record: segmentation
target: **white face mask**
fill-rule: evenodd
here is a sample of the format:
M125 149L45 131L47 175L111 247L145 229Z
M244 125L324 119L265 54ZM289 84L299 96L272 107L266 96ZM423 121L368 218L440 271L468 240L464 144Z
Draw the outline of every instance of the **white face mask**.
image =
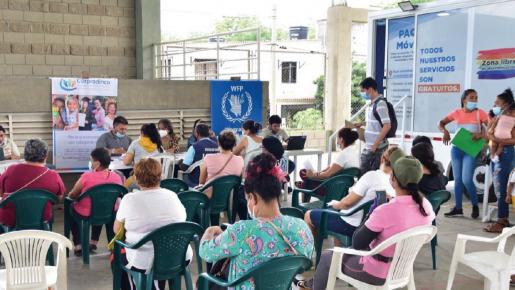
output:
M168 135L168 131L166 130L158 130L160 137L162 138Z
M247 201L247 207L248 215L250 219L256 219L256 216L254 211L250 209L249 204Z

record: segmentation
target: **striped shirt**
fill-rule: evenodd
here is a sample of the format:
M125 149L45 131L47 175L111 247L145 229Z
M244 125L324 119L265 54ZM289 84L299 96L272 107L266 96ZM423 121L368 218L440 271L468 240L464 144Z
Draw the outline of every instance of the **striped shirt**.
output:
M375 142L379 135L382 129L381 123L378 121L374 115L373 110L374 103L377 102L376 110L383 124L390 123L390 117L389 119L388 109L387 105L385 101L379 101L379 96L376 100L371 102L366 109L366 122L365 135L366 149L370 149Z

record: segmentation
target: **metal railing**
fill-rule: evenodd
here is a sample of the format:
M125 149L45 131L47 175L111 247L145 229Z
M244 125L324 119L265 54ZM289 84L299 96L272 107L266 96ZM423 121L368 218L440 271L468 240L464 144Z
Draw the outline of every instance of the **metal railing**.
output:
M410 96L405 94L398 102L393 105L394 109L398 108L402 103L402 114L401 133L401 137L404 141L406 130L405 125L407 110L407 102ZM342 127L335 131L328 137L327 144L328 161L327 166L330 166L332 158L332 149L339 130L346 126L342 126ZM351 122L355 121L358 116L366 109L370 102L367 102L364 106L359 109L354 115L352 115L349 121ZM360 141L358 146L361 147L361 143ZM404 147L404 142L402 142L402 146ZM361 152L361 148L359 148L359 152Z
M234 76L244 79L260 79L260 70L261 32L260 27L210 35L176 41L165 42L153 44L153 67L154 79L181 80L202 80L217 79ZM232 40L239 37L246 40ZM246 41L249 37L254 39ZM230 40L226 44L226 39Z

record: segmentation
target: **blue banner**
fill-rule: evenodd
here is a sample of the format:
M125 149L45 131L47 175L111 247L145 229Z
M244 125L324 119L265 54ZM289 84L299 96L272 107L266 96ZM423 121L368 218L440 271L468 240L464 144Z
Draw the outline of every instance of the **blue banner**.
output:
M262 110L263 100L262 81L228 81L216 80L210 82L211 116L212 129L217 136L223 129L229 129L241 134L241 124L247 120L253 120L262 124Z

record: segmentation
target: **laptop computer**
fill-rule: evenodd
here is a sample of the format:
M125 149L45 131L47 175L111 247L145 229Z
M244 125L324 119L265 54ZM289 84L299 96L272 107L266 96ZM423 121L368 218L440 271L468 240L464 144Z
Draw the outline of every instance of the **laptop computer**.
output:
M305 136L290 136L290 139L289 137L288 142L286 150L302 150L304 149L307 137Z

